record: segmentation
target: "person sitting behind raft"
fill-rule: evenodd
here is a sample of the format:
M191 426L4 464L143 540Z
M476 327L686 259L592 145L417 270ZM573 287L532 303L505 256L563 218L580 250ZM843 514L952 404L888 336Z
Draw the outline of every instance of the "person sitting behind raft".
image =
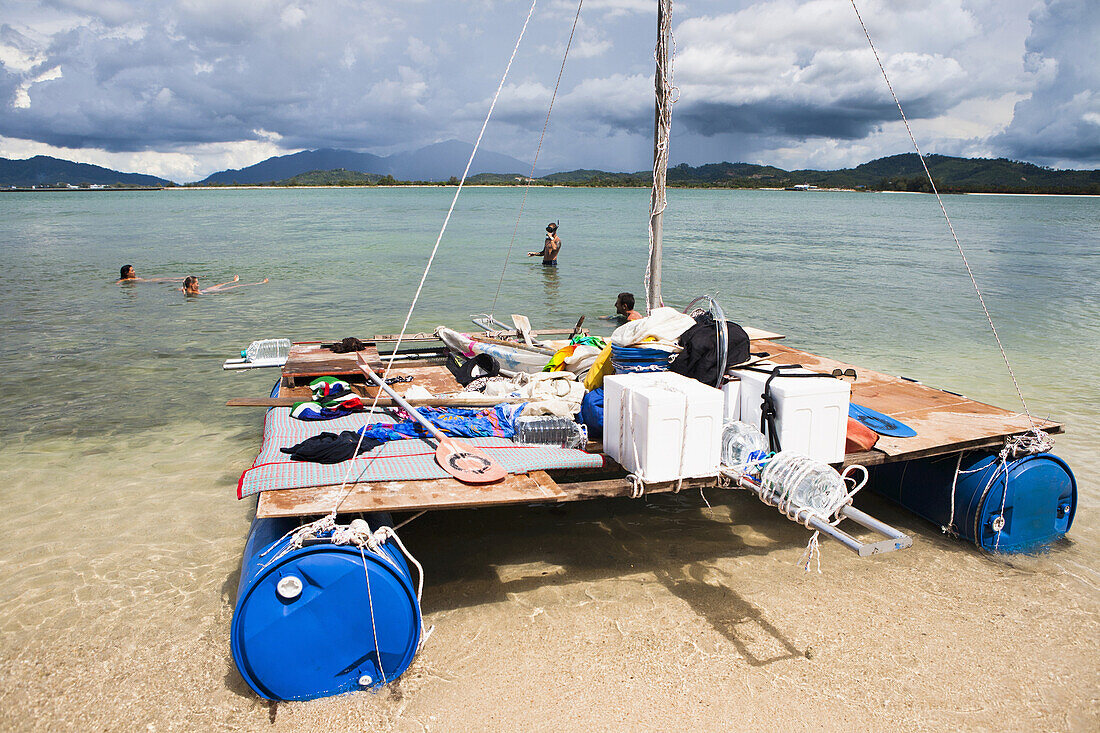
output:
M230 282L223 283L204 289L200 289L198 285L198 278L195 276L189 276L184 279L182 290L186 295L204 294L224 291L239 287L244 287L250 285L263 284L269 282L268 278L264 278L262 281L254 283L243 283L237 284L240 278L237 274Z
M557 266L556 259L561 247L561 241L557 234L558 225L552 222L547 225L546 229L547 235L544 241L544 246L542 250L538 252L527 252L528 256L543 256L542 262L543 266Z
M120 278L116 281L119 285L124 282L178 282L185 279L181 277L168 277L146 278L141 278L137 276L133 265L127 264L120 267Z
M637 320L644 318L641 314L634 310L635 299L632 293L626 292L620 292L615 303L616 316L600 316L604 320L616 320L622 323Z

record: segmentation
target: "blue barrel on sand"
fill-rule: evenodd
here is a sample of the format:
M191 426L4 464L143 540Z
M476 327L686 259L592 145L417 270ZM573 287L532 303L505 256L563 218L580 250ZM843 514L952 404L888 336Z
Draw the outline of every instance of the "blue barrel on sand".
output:
M306 700L368 688L396 679L407 669L415 654L421 637L421 618L416 588L403 555L392 541L382 544L378 553L352 546L336 546L322 538L280 555L290 545L286 534L299 525L298 519L254 519L245 549L231 632L232 654L240 674L257 694L271 700ZM367 517L372 531L389 522L388 515L377 514Z
M638 372L668 371L671 353L665 350L645 347L623 347L613 344L611 348L611 362L616 374L622 374Z
M960 463L957 454L876 466L871 471L870 488L938 526L946 526L950 520L952 485L958 463L959 473L955 491L954 529L958 535L988 551L1012 553L1038 550L1065 535L1072 525L1077 503L1077 485L1072 471L1063 460L1049 453L1036 454L1009 461L1002 466L995 453L964 453Z

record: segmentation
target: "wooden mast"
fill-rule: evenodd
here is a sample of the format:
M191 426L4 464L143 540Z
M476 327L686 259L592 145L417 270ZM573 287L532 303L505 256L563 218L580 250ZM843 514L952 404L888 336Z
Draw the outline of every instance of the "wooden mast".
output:
M653 181L649 227L650 249L647 271L647 306L651 309L662 306L661 289L662 259L662 217L665 206L665 188L668 160L669 132L671 120L671 91L669 87L669 51L671 32L672 0L658 0L655 85L654 150Z

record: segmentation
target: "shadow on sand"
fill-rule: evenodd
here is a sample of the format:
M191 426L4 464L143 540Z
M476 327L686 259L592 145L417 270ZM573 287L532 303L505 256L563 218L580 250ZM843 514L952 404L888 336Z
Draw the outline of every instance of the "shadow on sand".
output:
M709 510L697 490L648 497L643 501L613 499L561 504L429 512L401 530L401 538L426 569L423 605L424 614L510 601L511 596L549 586L594 582L646 572L731 642L749 665L762 666L805 655L788 634L769 619L763 610L722 582L715 564L724 558L765 556L805 545L809 533L745 492L708 489L706 496L714 510ZM869 496L860 502L866 510L912 534L913 517L876 496ZM226 687L237 695L255 698L227 653ZM563 572L520 574L513 579L503 579L497 568L528 565L561 567ZM230 614L234 606L240 570L227 577L222 592ZM745 541L745 533L751 533L751 544Z

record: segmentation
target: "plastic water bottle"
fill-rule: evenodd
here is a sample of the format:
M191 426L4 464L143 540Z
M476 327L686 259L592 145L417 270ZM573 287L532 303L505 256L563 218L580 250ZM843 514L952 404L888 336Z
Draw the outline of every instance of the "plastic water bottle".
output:
M809 509L822 516L827 516L847 493L843 478L830 466L800 454L782 450L770 460L761 475L761 483L765 492L765 497L773 500L777 503L785 497L794 507Z
M721 461L722 465L740 475L748 469L749 465L766 457L767 453L767 441L764 435L754 426L745 422L733 420L726 422L723 428L721 447Z
M241 351L242 358L249 362L279 360L285 361L288 357L291 344L290 339L265 339L252 342L246 349Z
M554 445L567 448L574 448L584 445L587 440L587 429L570 418L554 416L529 416L517 418L516 423L515 442L523 444L531 444Z

